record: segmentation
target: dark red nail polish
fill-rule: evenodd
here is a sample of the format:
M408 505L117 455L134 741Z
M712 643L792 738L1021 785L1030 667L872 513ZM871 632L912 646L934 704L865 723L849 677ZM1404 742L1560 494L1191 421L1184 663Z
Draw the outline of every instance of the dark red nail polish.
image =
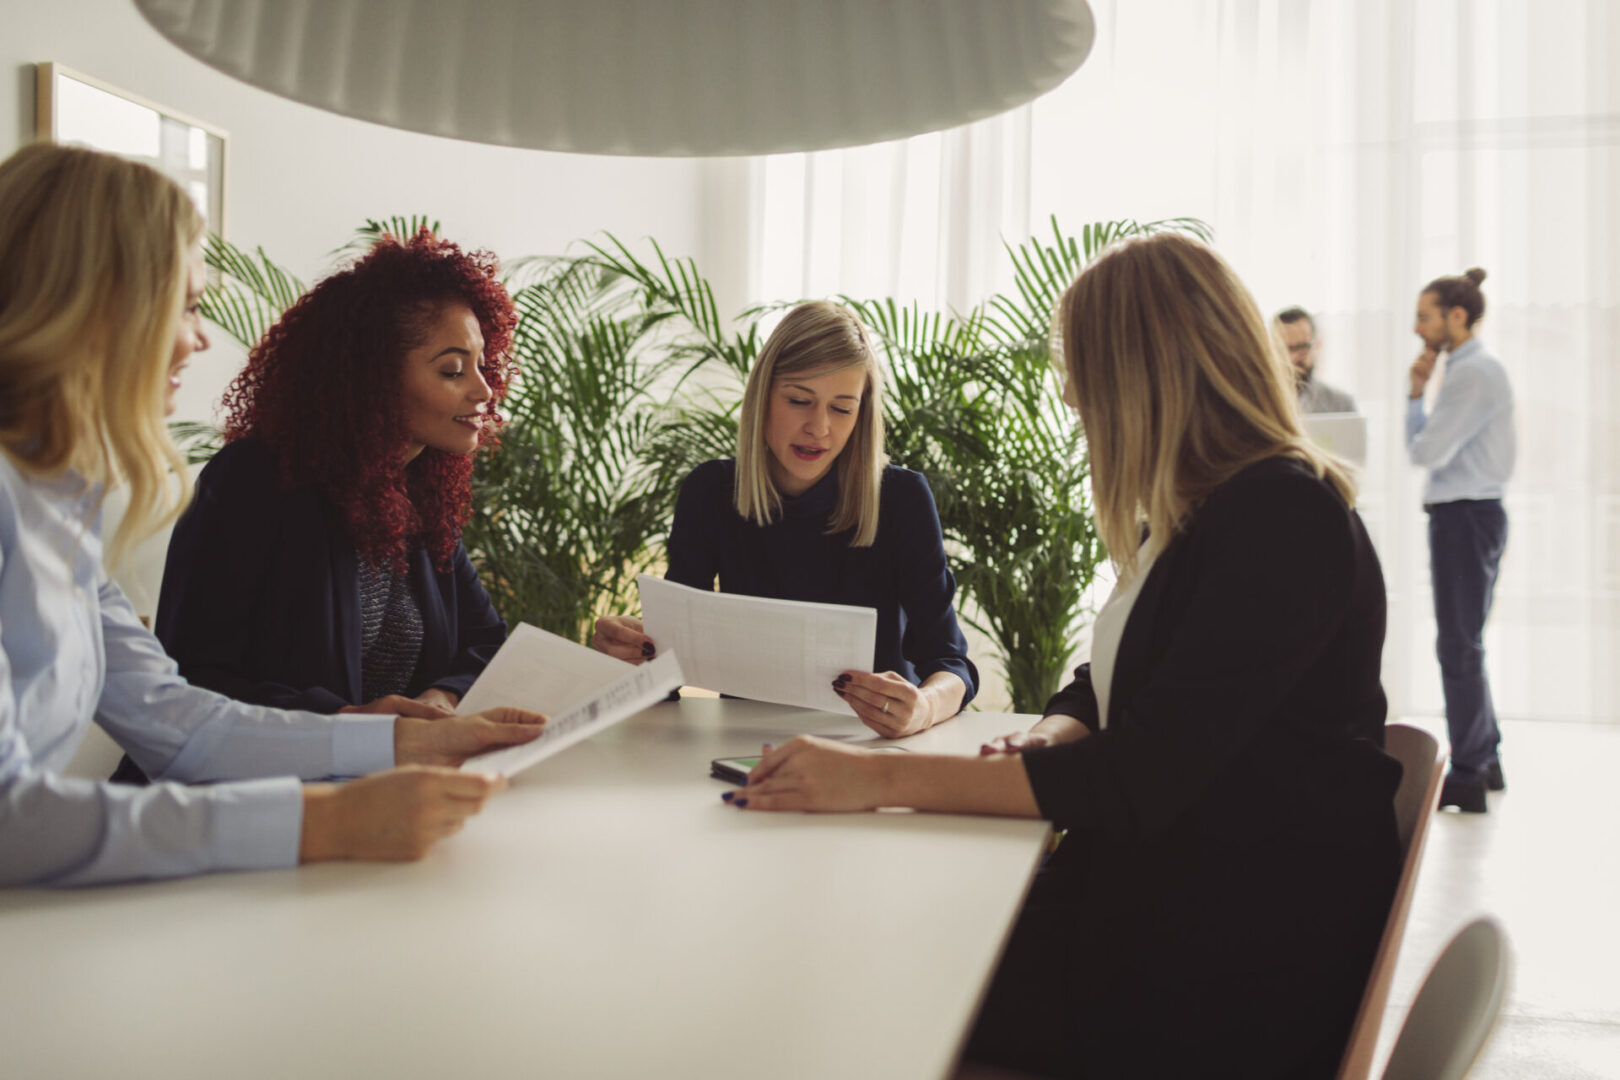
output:
M736 798L732 800L732 805L741 808L746 807L749 801L745 798Z

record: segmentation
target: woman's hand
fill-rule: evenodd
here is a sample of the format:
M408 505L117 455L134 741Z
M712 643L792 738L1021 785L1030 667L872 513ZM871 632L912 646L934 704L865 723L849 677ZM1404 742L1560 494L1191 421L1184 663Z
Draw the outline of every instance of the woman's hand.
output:
M448 714L452 714L459 703L459 695L441 688L433 687L424 691L413 699L418 703L440 707Z
M591 644L597 650L619 659L638 665L656 656L656 647L651 638L645 634L641 620L628 616L606 616L596 620L594 633Z
M1087 736L1091 733L1086 726L1074 718L1061 714L1053 714L1042 718L1029 730L997 737L982 745L980 755L1013 754L1028 749L1055 745L1076 740Z
M434 843L462 829L465 819L479 811L489 796L505 788L505 778L444 768L407 766L360 778L344 784L313 784L305 786L299 862L351 859L382 861L420 860Z
M432 720L441 719L453 715L453 707L446 707L435 700L425 700L427 693L415 699L391 693L365 704L342 707L338 710L339 714L381 714Z
M884 805L886 759L907 757L903 754L880 754L812 736L799 736L778 749L765 746L761 762L750 773L745 787L722 795L735 807L757 810L796 811L864 811Z
M932 703L917 687L898 673L891 671L878 674L849 671L841 674L832 684L835 692L853 708L858 718L871 729L886 738L899 738L925 730L934 723Z
M430 721L401 716L395 723L395 759L397 764L407 764L458 767L467 759L490 750L528 742L539 736L546 721L544 715L516 708L498 708L471 715Z

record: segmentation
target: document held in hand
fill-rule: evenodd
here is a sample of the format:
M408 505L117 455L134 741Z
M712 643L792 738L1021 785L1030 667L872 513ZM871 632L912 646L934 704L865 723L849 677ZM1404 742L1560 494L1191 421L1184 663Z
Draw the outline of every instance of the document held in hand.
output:
M456 713L466 715L498 707L516 707L547 714L548 720L540 736L534 741L476 756L463 764L462 771L493 772L509 777L658 702L683 684L682 668L673 651L666 651L648 663L632 665L524 623L518 625L461 701Z
M740 697L847 714L854 712L830 687L842 671L871 671L874 659L877 612L872 608L790 601L704 591L642 574L638 578L645 633L656 642L660 655L672 650L681 657L686 684Z

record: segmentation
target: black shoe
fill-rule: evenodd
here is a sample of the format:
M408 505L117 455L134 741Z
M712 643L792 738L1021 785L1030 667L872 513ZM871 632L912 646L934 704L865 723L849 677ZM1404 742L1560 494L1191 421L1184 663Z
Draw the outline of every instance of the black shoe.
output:
M1444 779L1438 803L1439 808L1454 806L1464 813L1487 813L1486 780L1464 781L1458 780L1448 773Z
M1488 768L1485 780L1487 790L1491 792L1503 792L1506 788L1504 776L1500 762L1496 760Z

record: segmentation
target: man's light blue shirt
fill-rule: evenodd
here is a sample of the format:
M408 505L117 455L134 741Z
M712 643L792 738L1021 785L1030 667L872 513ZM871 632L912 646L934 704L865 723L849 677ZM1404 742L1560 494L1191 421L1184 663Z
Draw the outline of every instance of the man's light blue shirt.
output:
M188 684L103 569L98 491L71 472L56 481L43 481L19 470L0 452L0 883L69 885L192 874L215 870L285 867L297 864L302 820L300 778L360 775L393 765L393 717L333 717L244 704ZM58 776L93 721L100 724L156 782L146 789ZM185 783L244 780L191 788Z
M1423 497L1425 504L1502 498L1517 457L1512 392L1504 366L1474 337L1447 355L1444 377L1432 411L1426 416L1422 396L1409 401L1405 438L1412 463L1429 469Z

